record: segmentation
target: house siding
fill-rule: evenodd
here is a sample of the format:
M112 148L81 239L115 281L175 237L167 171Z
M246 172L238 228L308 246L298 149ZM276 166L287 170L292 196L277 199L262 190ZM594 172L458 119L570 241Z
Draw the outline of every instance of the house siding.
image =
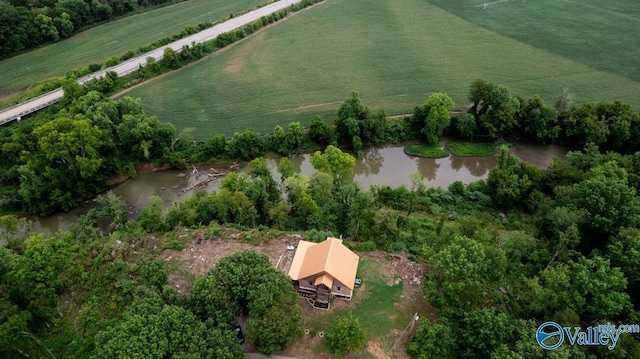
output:
M316 291L317 291L316 286L314 285L316 277L315 275L313 276L307 277L299 280L299 288L307 290Z
M336 280L334 280L333 285L331 289L331 293L333 296L337 296L350 299L353 291L340 282Z

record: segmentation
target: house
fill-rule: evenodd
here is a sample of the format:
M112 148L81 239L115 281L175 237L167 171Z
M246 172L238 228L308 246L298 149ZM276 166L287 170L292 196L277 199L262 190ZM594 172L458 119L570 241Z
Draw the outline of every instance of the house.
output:
M305 241L300 241L297 248L288 273L293 281L294 286L300 295L311 298L315 307L328 308L330 298L336 297L347 300L351 299L355 282L358 265L359 257L345 246L340 239L330 237L320 243L316 243Z

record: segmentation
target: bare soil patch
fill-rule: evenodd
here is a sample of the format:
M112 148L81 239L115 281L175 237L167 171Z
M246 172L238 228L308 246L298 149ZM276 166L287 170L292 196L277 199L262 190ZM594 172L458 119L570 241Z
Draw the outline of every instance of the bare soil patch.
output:
M286 265L287 245L295 244L304 237L298 234L288 234L282 235L265 242L259 241L255 244L250 243L243 239L239 233L228 233L228 240L220 237L209 240L204 240L198 243L199 232L179 235L187 243L182 250L166 249L159 254L159 258L169 262L173 270L168 279L170 285L183 294L189 294L195 276L204 275L224 257L245 250L253 250L268 257L273 265L281 269Z
M242 57L235 57L225 69L226 73L237 73L241 71L244 66L244 61Z

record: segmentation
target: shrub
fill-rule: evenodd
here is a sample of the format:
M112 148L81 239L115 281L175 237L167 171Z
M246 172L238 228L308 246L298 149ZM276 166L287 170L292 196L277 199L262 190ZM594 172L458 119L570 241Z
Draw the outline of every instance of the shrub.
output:
M334 237L334 234L331 232L313 229L312 229L308 231L306 236L310 241L315 242L319 242L323 241L328 237Z
M377 249L376 243L372 241L365 241L355 246L355 249L359 251L372 251Z
M456 181L452 183L451 183L448 188L449 192L450 192L455 195L461 195L464 193L465 189L465 188L464 184L460 181Z
M357 318L353 316L350 312L348 315L339 317L333 325L329 329L326 334L327 343L332 354L337 358L341 358L342 353L346 351L353 352L359 351L363 349L366 343L364 331Z
M113 56L106 59L105 64L106 67L111 67L116 65L120 63L120 59L116 56Z

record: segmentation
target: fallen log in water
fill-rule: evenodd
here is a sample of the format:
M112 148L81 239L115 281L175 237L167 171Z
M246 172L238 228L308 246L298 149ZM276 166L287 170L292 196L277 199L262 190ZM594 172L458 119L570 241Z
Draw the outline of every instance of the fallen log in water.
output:
M183 189L182 192L186 192L192 189L197 187L204 186L221 176L224 176L228 173L218 173L216 174L208 174L209 178L199 181Z

